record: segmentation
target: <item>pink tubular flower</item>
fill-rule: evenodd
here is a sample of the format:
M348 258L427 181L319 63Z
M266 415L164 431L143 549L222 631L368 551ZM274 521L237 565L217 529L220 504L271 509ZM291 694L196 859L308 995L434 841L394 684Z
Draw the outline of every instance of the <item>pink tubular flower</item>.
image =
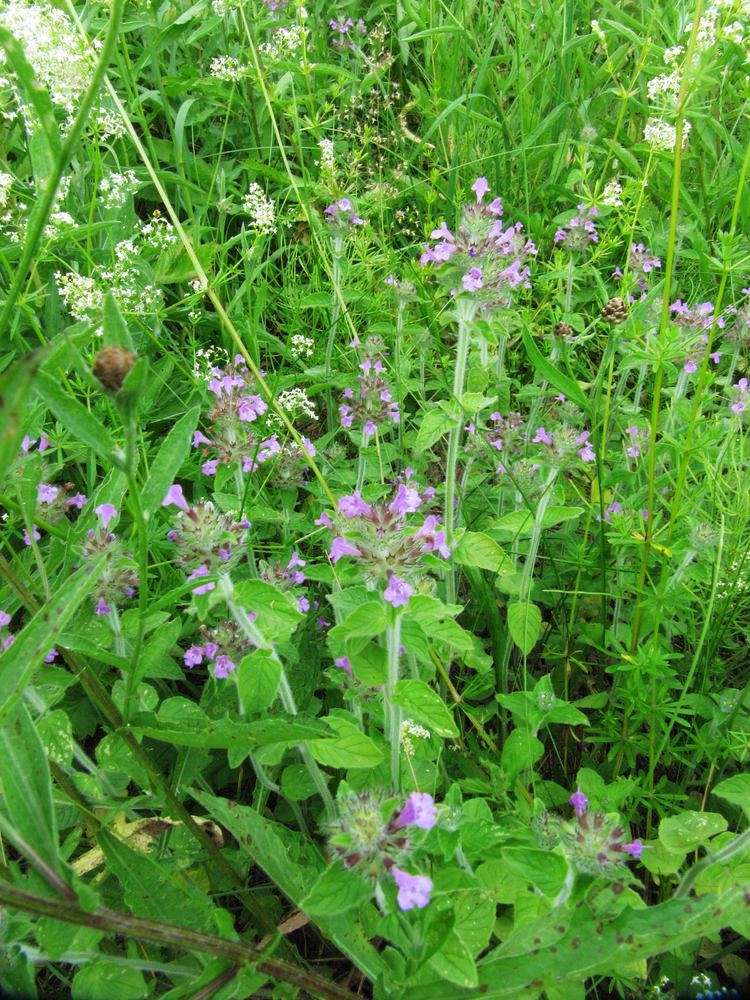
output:
M54 501L58 494L59 488L43 482L39 484L37 494L37 503L50 503Z
M542 443L548 446L553 446L553 441L552 437L543 427L539 427L531 443Z
M76 507L79 511L87 502L87 497L80 492L67 499L66 503L70 507Z
M424 830L428 830L435 826L437 819L437 811L432 796L427 793L412 792L409 796L405 806L397 818L396 823L397 827L412 825Z
M417 490L402 483L403 484L399 484L396 496L392 502L388 506L389 511L402 517L417 510L421 506L422 500Z
M462 279L462 284L465 291L469 292L473 292L477 291L483 287L483 277L481 269L477 267L472 267L467 274L464 275Z
M487 180L484 176L479 176L471 187L471 190L475 193L477 205L481 203L485 195L489 190L490 186Z
M215 589L215 582L208 582L192 589L192 594L201 595ZM209 574L209 570L207 566L204 565L200 566L192 573L187 578L188 582L205 576Z
M108 615L111 609L105 602L103 597L100 597L96 605L94 610L96 615Z
M229 677L230 673L235 670L235 663L226 655L222 654L217 656L214 665L214 676L218 679L225 679Z
M213 443L199 430L194 431L192 446L197 447L201 444L211 445Z
M107 529L109 524L112 519L118 516L118 512L112 503L106 503L100 505L95 508L95 512L100 519L103 527Z
M390 575L387 588L384 593L385 600L392 604L394 608L405 606L414 592L413 587L404 580L392 574Z
M174 483L168 490L166 495L162 503L163 507L171 505L177 506L180 510L187 511L189 508L184 496L182 488L179 484Z
M201 468L204 475L211 476L215 476L219 463L217 459L209 460L205 461Z
M422 909L428 904L433 886L432 880L428 876L412 875L403 871L394 865L390 870L398 887L397 901L401 911L407 911L415 907Z
M314 523L319 526L323 526L329 529L329 530L333 530L334 525L330 517L326 512L322 512L318 519L316 519Z
M359 492L355 491L352 495L343 496L339 499L338 510L346 517L351 519L363 516L369 516L372 512L371 506L364 502Z
M622 850L629 854L637 860L640 860L644 846L640 839L637 839L632 842L623 845Z
M348 555L356 557L362 556L360 550L341 536L336 536L332 542L329 556L332 563L336 563L342 557Z

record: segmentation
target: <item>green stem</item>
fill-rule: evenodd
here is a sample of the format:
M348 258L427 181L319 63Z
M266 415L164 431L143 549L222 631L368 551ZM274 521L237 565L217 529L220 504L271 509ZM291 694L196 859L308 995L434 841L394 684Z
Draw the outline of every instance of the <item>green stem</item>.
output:
M143 918L130 914L99 907L92 911L84 909L75 902L60 898L50 899L0 881L0 903L19 911L47 917L70 924L92 928L113 935L121 935L127 940L151 942L164 947L213 955L246 965L252 965L272 979L289 983L326 1000L356 1000L355 995L333 983L275 958L266 957L263 952L226 938L199 932L180 926Z
M523 569L518 601L523 602L528 600L531 592L533 573L537 557L543 526L544 516L549 505L553 494L552 487L558 472L556 467L549 472L544 486L544 490L537 505L529 546Z
M334 289L331 306L331 315L329 332L326 345L325 358L325 377L329 384L327 390L327 428L329 433L333 432L335 425L332 392L330 381L332 373L332 361L340 310L341 262L344 242L342 233L336 233L332 242L332 282Z
M456 301L456 311L458 322L458 338L454 374L452 403L455 417L449 436L446 463L445 500L444 521L448 546L452 545L454 533L454 509L457 462L463 422L463 412L461 408L461 399L463 395L468 356L471 329L477 306L476 301L462 294ZM449 603L455 603L456 590L455 567L451 564L447 584L447 597Z
M391 749L391 774L393 789L396 793L400 791L400 766L402 711L400 707L393 704L393 695L399 679L400 661L400 642L401 620L400 615L396 614L394 623L387 625L386 632L387 658L387 680L385 694L386 731Z
M77 115L55 161L45 186L31 216L21 258L15 269L14 277L0 317L0 340L4 335L10 318L14 310L16 301L28 274L29 268L55 200L60 182L81 136L103 80L117 41L124 0L112 0L107 33L90 83L81 101Z

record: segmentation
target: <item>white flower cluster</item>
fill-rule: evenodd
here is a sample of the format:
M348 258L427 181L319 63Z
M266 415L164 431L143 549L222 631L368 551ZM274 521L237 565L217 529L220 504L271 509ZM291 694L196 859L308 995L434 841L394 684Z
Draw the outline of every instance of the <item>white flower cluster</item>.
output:
M268 235L276 232L274 202L265 195L262 188L254 182L249 185L248 191L243 201L243 209L251 217L251 228L259 233Z
M294 358L298 360L312 357L314 349L314 340L300 333L291 335L290 342L290 350Z
M326 139L322 139L318 144L321 152L318 164L323 175L328 179L334 179L336 170L335 163L333 141Z
M214 367L222 367L228 363L229 359L227 351L220 347L212 345L196 349L192 373L197 380L207 383L216 377L213 371Z
M672 73L660 75L648 81L647 87L648 97L650 101L665 101L674 104L678 99L681 83L681 74L679 70L675 69Z
M430 732L420 725L413 722L412 720L407 719L402 722L401 729L401 743L403 750L407 757L413 757L415 750L413 739L430 739Z
M10 173L4 172L0 172L0 209L6 205L11 187L14 179Z
M731 579L724 578L718 582L717 589L717 596L724 597L731 593L736 596L745 593L750 587L750 581L738 574L740 567L739 562L733 561L731 565Z
M210 75L220 80L227 82L237 82L247 75L249 68L246 64L241 63L237 58L231 56L223 55L212 59L209 69Z
M144 281L142 269L139 259L144 250L160 251L173 244L177 238L172 226L161 216L156 215L148 222L140 222L133 236L116 244L114 250L114 260L110 268L95 264L89 277L75 272L55 272L55 279L61 295L71 315L78 320L96 320L100 312L106 291L110 289L124 313L145 315L157 312L162 303L162 292L156 285Z
M21 0L6 0L0 12L0 25L10 32L20 43L37 79L48 91L53 103L71 113L90 82L93 74L91 55L68 16L50 4L25 2ZM20 95L16 93L20 110L27 123L32 123L35 117L28 106L23 105ZM4 52L0 57L0 65L5 65Z
M240 6L241 0L212 0L211 5L213 12L219 16L223 16L235 10Z
M116 172L111 173L100 181L99 188L102 195L102 203L107 208L118 208L122 206L139 185L134 170L127 170L122 173Z
M274 31L270 40L259 45L259 52L268 62L275 62L283 60L294 60L308 35L310 31L300 23L295 23L287 27L281 27Z
M101 142L122 137L127 131L126 125L119 113L115 111L100 108L92 119L90 126L90 130L96 137Z
M294 417L301 413L312 420L317 420L317 414L314 403L309 398L305 390L298 388L294 388L289 390L281 392L277 397L278 405Z
M602 196L602 203L607 206L612 207L618 207L622 206L622 186L616 178L609 181L605 187Z
M657 118L650 118L644 129L644 140L656 150L673 151L676 143L676 126ZM690 122L686 120L683 123L682 148L684 149L687 145L691 128Z

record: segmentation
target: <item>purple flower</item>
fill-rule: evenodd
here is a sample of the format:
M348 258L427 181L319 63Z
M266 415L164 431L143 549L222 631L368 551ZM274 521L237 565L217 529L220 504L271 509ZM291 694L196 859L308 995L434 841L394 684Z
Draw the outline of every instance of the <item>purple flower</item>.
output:
M435 826L437 819L437 811L432 796L427 793L412 792L409 796L405 806L397 818L396 823L397 827L412 825L424 830L428 830Z
M334 662L336 667L343 669L349 676L352 676L352 668L349 659L345 655L340 657L336 658Z
M95 607L95 614L100 615L108 615L110 612L110 608L105 602L103 597L100 597Z
M27 454L32 446L36 443L36 439L32 439L27 435L25 435L21 443L21 450L23 454Z
M638 861L641 857L644 846L640 839L637 839L632 842L623 845L623 851L631 855Z
M38 503L50 503L54 501L57 496L59 491L57 487L41 482L38 487L37 500Z
M339 499L338 508L339 512L349 519L372 515L372 509L362 498L358 490L351 495L344 496ZM329 523L327 526L332 527Z
M188 582L205 576L209 574L209 569L206 565L201 565L191 574L187 578ZM208 582L192 589L192 594L201 595L215 589L215 582Z
M489 190L490 186L487 180L484 176L479 176L470 189L475 193L477 205L481 203L485 195Z
M341 536L336 536L332 542L330 552L330 559L332 563L336 563L341 558L346 555L357 557L361 556L360 550Z
M450 551L446 543L446 536L445 532L436 530L440 519L435 515L429 515L425 520L421 528L418 529L414 537L424 539L425 545L422 551L425 552L438 551L443 558L448 559L450 556Z
M572 794L568 802L574 807L577 817L582 817L588 808L589 804L589 801L585 795L578 788L576 792Z
M66 503L70 507L76 507L79 511L87 502L87 497L80 492L67 499Z
M390 870L398 887L397 901L401 910L407 911L415 907L422 909L428 904L433 885L432 881L428 876L414 875L405 872L393 865Z
M234 662L225 654L217 655L214 665L214 676L218 679L226 679L235 668Z
M477 267L472 267L467 274L464 275L462 279L462 284L465 291L470 292L475 292L482 288L483 284L483 277L481 269Z
M30 546L32 543L28 533L27 529L23 529L23 537L25 545ZM39 540L41 536L35 525L32 525L32 532L34 540L37 541Z
M10 624L11 620L11 616L4 611L0 610L0 628L5 627Z
M205 651L203 647L193 645L184 652L184 665L191 668L202 663L203 656Z
M39 452L42 453L50 447L51 447L50 442L42 435L40 435L39 443L38 448Z
M3 641L2 646L3 650L6 650L11 647L15 640L15 635L10 635Z
M99 517L104 528L107 529L109 524L112 519L118 516L118 513L115 507L110 503L106 503L100 505L95 508L95 512Z
M199 430L195 430L193 437L193 441L192 443L193 447L197 447L201 444L205 444L210 445L212 442Z
M330 530L333 530L333 523L330 517L326 512L322 512L318 519L316 519L314 523L317 525L326 527Z
M403 484L399 484L398 490L396 496L388 508L390 512L403 518L408 513L416 511L422 502L421 498L418 491L412 487L408 487Z
M388 585L384 593L385 600L392 604L393 608L398 608L407 604L414 591L412 587L404 580L392 574L390 574Z
M44 663L51 663L57 658L58 654L57 650L53 648L44 658Z
M297 601L298 609L302 614L309 612L310 608L310 604L309 600L305 597L297 597L296 599Z
M532 440L532 443L542 443L551 447L553 444L552 436L542 427L537 430L536 434Z
M168 490L166 495L162 502L162 506L175 505L181 510L188 511L189 507L184 497L182 487L178 484L174 483Z
M204 475L211 476L215 475L218 467L219 461L215 459L211 460L204 462L201 468Z
M587 441L588 438L591 432L585 431L576 440L576 445L582 445L584 446L577 452L582 461L586 462L595 461L596 455L591 446Z

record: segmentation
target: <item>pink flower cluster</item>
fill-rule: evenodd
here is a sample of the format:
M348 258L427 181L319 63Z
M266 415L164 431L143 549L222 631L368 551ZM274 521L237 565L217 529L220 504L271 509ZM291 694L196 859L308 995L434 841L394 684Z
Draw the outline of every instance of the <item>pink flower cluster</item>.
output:
M213 665L213 675L218 679L227 679L241 660L253 650L254 645L242 635L237 624L232 621L226 621L213 628L203 625L200 630L202 634L203 644L190 646L184 653L184 663L189 669L201 665L204 659ZM251 620L255 620L255 614L251 613Z
M125 551L121 543L113 533L109 531L109 524L120 515L112 503L103 503L93 509L101 523L97 530L89 529L82 545L82 551L85 558L91 559L103 552L107 554L105 570L92 594L95 601L95 612L98 616L111 614L112 604L116 607L126 599L132 598L139 585L138 577L132 553Z
M431 232L434 245L424 244L420 262L422 268L431 263L438 271L439 280L449 288L453 294L464 293L474 295L485 308L492 308L510 305L518 288L529 288L530 269L526 260L537 253L535 245L523 236L521 222L506 227L502 221L503 207L499 197L484 205L484 198L490 188L486 178L479 176L472 187L476 197L475 203L464 206L461 220L455 234L443 223Z
M599 215L599 210L594 206L587 206L581 203L578 207L578 214L565 224L557 229L554 239L555 243L561 245L566 249L572 252L586 250L593 243L598 242L599 238L593 219Z
M315 523L327 527L333 534L329 557L334 564L346 556L362 561L367 575L373 582L386 583L383 596L395 608L405 606L414 592L414 587L406 578L417 574L424 554L435 552L446 560L450 554L446 541L445 532L439 529L439 518L429 514L415 532L406 528L406 516L415 512L424 502L416 486L401 482L391 503L367 504L359 492L340 498L335 519L323 512Z
M574 452L585 463L596 461L596 454L588 440L590 436L589 430L578 433L565 425L555 431L554 436L546 431L544 427L539 427L531 443L540 443L546 446L548 455L551 459L562 466L569 463Z
M272 564L261 564L260 578L271 584L280 590L287 591L306 582L303 570L307 562L301 559L295 550L285 567L278 559ZM311 605L308 597L294 595L300 613L307 613L310 609Z
M400 420L399 407L382 375L384 369L381 360L366 359L358 366L363 373L357 376L359 384L358 393L349 387L343 391L342 398L346 401L339 406L341 423L344 428L351 429L355 421L362 426L362 430L366 440L376 433L378 425L391 421L395 426Z
M588 814L589 800L579 787L571 796L569 800L575 811L576 823L575 841L579 848L590 852L597 865L604 869L611 865L618 864L621 859L617 856L623 853L632 856L636 861L640 859L645 845L638 839L625 843L623 839L623 829L618 825L612 827L602 813L595 814L589 819Z

